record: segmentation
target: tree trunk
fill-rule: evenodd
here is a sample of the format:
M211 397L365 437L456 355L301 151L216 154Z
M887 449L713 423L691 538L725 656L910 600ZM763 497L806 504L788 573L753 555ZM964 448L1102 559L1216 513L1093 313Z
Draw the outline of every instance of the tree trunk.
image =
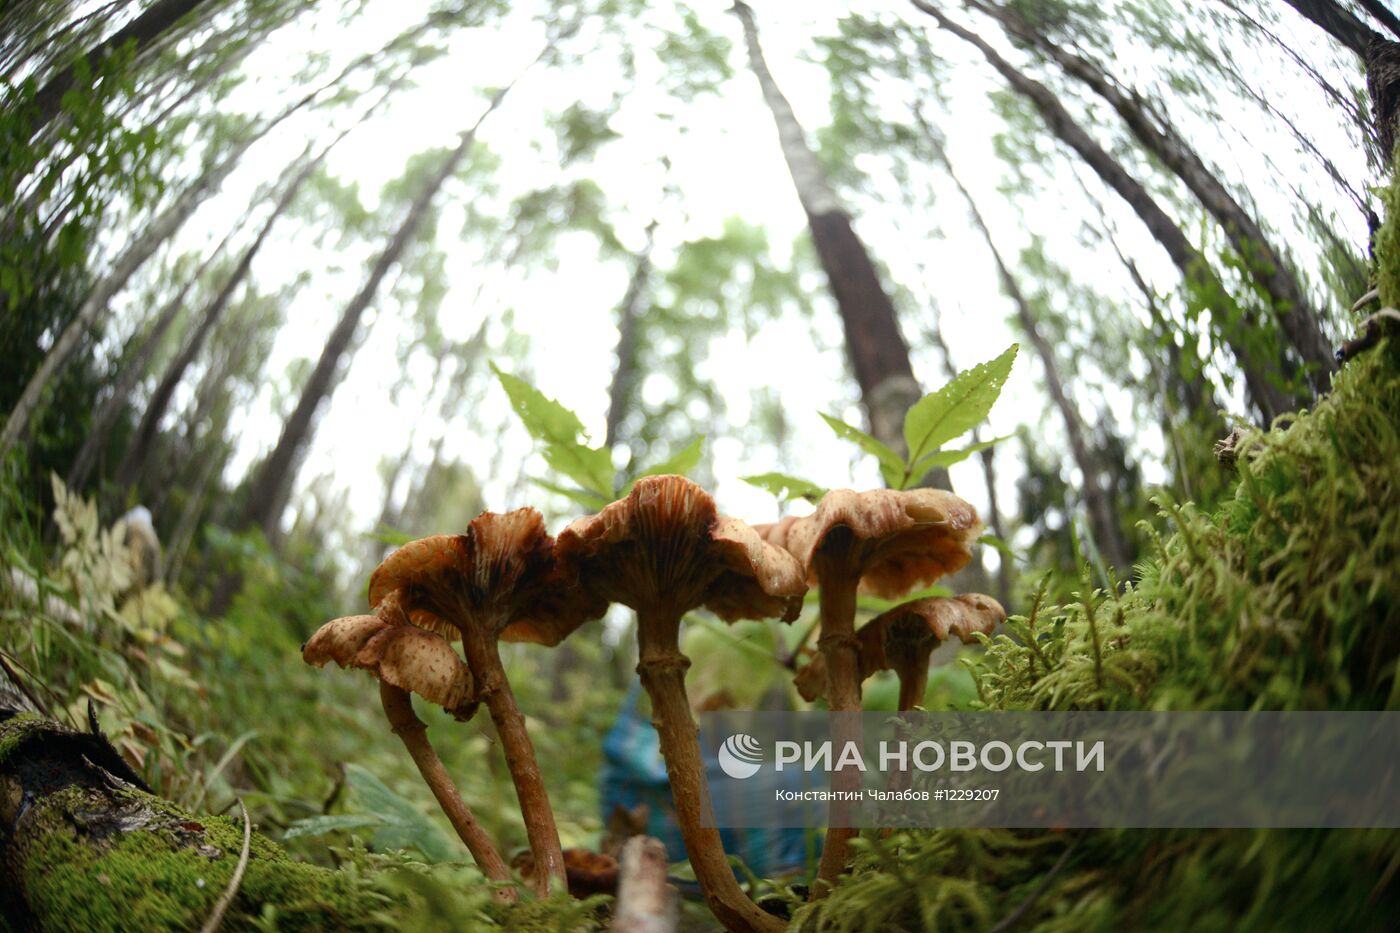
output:
M165 33L175 28L184 17L199 7L204 0L159 0L108 38L94 47L82 56L94 76L106 56L132 43L137 53L148 47ZM76 77L75 65L70 64L55 74L38 90L32 103L34 114L30 121L28 135L31 140L61 112L63 95L75 87Z
M1055 136L1077 153L1103 181L1126 201L1177 266L1188 286L1194 286L1207 295L1229 295L1206 259L1195 248L1182 230L1159 205L1146 188L1130 176L1123 166L1085 132L1048 88L1016 70L979 37L946 18L940 11L923 0L913 0L914 5L934 18L940 26L977 48L1014 89L1030 100ZM1224 337L1241 368L1250 397L1267 422L1295 407L1294 401L1277 383L1278 366L1266 364L1237 332L1238 328L1226 326Z
M185 300L196 282L200 280L231 239L235 231L231 232L214 248L157 314L140 339L140 345L130 356L119 361L110 396L95 413L87 435L68 473L66 483L70 489L78 489L85 483L100 453L104 450L118 416L129 402L136 385L149 368L162 341L184 308Z
M1060 67L1110 104L1140 144L1179 177L1221 227L1253 278L1269 296L1283 332L1309 369L1308 376L1316 393L1326 392L1336 365L1333 349L1319 325L1320 316L1300 283L1262 228L1169 124L1155 119L1142 99L1124 92L1094 63L1051 42L1010 7L970 0L970 5L997 20L1010 32L1050 56Z
M644 247L634 258L634 270L619 308L618 337L615 353L616 360L613 378L610 385L604 445L610 450L618 441L618 429L634 390L637 371L637 327L641 317L651 271L651 254L657 221L652 220L647 227Z
M741 0L736 0L732 9L742 23L750 65L777 126L781 148L808 221L812 238L834 295L843 324L848 354L870 423L870 433L896 451L904 451L903 418L909 408L923 393L912 369L908 347L898 327L896 313L864 245L854 231L850 218L833 189L821 164L806 143L803 130L768 69L761 50L752 10Z
M1048 391L1063 421L1072 456L1083 477L1080 495L1086 507L1095 544L1108 563L1123 577L1132 568L1132 551L1124 535L1110 489L1105 488L1101 469L1089 446L1079 414L1059 374L1054 348L1040 332L1034 312L1002 255L987 224L970 193L952 169L950 162L940 148L939 158L952 181L966 202L970 218L991 253L1004 289L1013 302L1018 321L1041 361Z
M376 261L361 289L345 308L338 323L328 339L293 412L285 424L277 445L259 471L252 485L241 526L260 526L269 538L273 538L301 450L309 436L316 411L333 390L342 359L354 339L361 318L375 296L383 280L415 238L419 229L427 217L434 197L467 156L482 122L500 105L509 87L497 92L476 124L460 134L457 147L448 154L417 195L399 227Z
M1335 40L1349 49L1365 61L1367 46L1371 39L1380 36L1351 12L1332 0L1285 0L1285 2L1303 16L1325 31Z
M234 293L247 277L254 261L274 226L291 206L302 189L334 148L354 127L343 131L313 159L306 161L285 188L251 244L244 252L220 290L190 331L153 393L116 475L116 482L119 487L129 486L138 477L146 462L159 424L164 417L176 389L214 331L230 304Z

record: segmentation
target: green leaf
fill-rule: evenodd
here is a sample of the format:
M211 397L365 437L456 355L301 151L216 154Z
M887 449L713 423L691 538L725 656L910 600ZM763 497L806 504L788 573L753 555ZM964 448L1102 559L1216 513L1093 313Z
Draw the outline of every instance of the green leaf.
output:
M548 465L554 470L573 480L586 490L595 494L610 502L615 496L615 475L609 451L599 448L590 448L581 444L551 443L546 445L542 453Z
M804 499L814 503L818 502L826 493L825 489L808 481L776 472L771 472L751 476L741 477L742 480L761 489L782 500Z
M585 446L590 438L578 416L558 402L549 398L525 381L500 370L493 361L490 365L508 396L513 409L531 435L537 439L548 443Z
M432 862L448 861L458 857L458 852L438 827L411 802L395 793L374 775L362 767L351 764L346 766L347 783L354 790L356 800L368 812L376 815L380 821L372 840L375 849L416 848Z
M991 534L985 534L978 539L978 543L986 544L994 548L1013 561L1024 564L1025 558L1014 551L1007 542L996 536Z
M890 448L882 442L860 430L832 416L819 412L821 416L838 436L855 444L876 457L880 461L882 475L886 476L887 483L889 475L886 470L891 470L896 477L904 474L905 461Z
M637 480L644 476L673 474L685 476L699 464L702 455L704 436L695 439L681 450L669 458L636 474L623 491L624 495Z
M960 373L939 390L926 396L910 408L904 423L904 435L909 451L909 463L917 463L950 441L979 425L986 417L998 398L1011 369L1018 349L1018 344L1014 344L996 358Z
M957 463L998 443L1009 439L1015 435L1006 435L1000 437L976 443L964 448L945 451L937 451L926 456L910 468L910 475L916 478L936 467L947 467Z
M857 599L858 609L874 613L882 613L894 608L899 605L916 600L935 597L949 597L954 595L953 591L943 585L933 584L923 589L893 600L864 595L859 595Z
M324 835L332 832L373 826L377 827L383 825L383 819L373 814L340 814L336 815L321 815L300 819L291 823L283 834L283 841L302 837L312 837Z
M526 382L499 369L493 362L491 367L509 397L513 409L531 435L544 444L543 455L551 468L573 480L586 490L597 494L607 501L612 499L616 491L616 479L610 454L606 449L588 447L588 435L577 415L558 402L547 397Z
M587 490L570 488L556 484L537 478L531 478L531 482L542 488L568 498L595 512L609 504L609 499Z

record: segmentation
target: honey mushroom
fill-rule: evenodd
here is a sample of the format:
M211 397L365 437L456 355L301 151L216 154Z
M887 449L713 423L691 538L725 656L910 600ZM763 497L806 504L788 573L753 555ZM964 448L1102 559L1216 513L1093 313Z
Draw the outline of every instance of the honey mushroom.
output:
M470 522L465 534L432 536L412 541L390 554L370 577L369 600L374 607L394 600L442 635L461 639L467 667L475 681L475 698L486 705L501 742L503 754L514 783L535 868L531 881L542 896L549 892L552 878L565 884L566 868L552 809L526 725L501 663L499 640L542 641L552 632L567 632L603 614L607 604L563 580L556 571L553 539L546 533L541 514L530 507L501 514L485 512Z
M971 547L982 527L973 506L955 495L943 490L924 488L911 490L829 491L812 515L789 519L757 529L767 542L785 549L797 559L810 582L819 585L820 650L826 670L830 708L835 713L860 712L860 655L854 629L857 590L893 600L964 567L971 560ZM844 825L845 804L835 797L813 895L817 899L828 893L845 866L849 842L857 830ZM857 789L860 775L838 770L834 782L839 792ZM847 741L854 738L859 725L839 720L833 724Z
M649 695L682 836L697 879L713 914L729 931L777 931L785 924L759 907L742 891L726 858L718 830L704 819L710 803L696 727L686 692L684 675L690 663L679 649L679 629L685 612L704 606L725 621L777 617L788 623L798 615L806 586L803 571L788 553L765 543L748 524L718 515L713 498L696 484L680 476L652 476L639 479L628 496L566 527L558 536L556 551L562 570L600 598L626 605L637 611L640 678Z
M399 737L446 816L487 880L503 883L496 888L496 897L505 903L517 900L509 869L492 840L470 811L427 737L425 724L414 714L410 693L415 693L460 719L469 719L476 707L471 674L444 637L409 624L397 605L386 605L382 614L344 617L325 623L302 648L303 660L318 668L332 661L343 669L358 668L370 672L379 682L381 703L394 733Z

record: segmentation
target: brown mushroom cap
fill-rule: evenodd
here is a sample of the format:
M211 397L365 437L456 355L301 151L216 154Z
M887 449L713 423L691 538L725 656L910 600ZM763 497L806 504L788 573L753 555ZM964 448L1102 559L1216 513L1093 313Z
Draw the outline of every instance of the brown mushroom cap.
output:
M954 597L934 597L915 600L900 605L874 618L856 633L860 663L860 677L862 681L881 670L911 668L918 662L918 653L931 651L936 644L956 635L965 645L975 642L977 634L990 635L1007 616L998 600L981 594L964 594ZM828 694L828 683L824 656L817 654L795 675L794 684L803 698L810 702Z
M504 640L556 644L576 627L603 614L607 605L564 580L555 570L554 540L547 534L541 514L531 507L500 514L486 511L471 522L465 534L432 536L412 541L390 554L372 574L368 593L370 605L377 608L398 599L413 624L452 638L460 636L460 625L489 623Z
M577 520L560 533L555 551L565 572L605 600L630 606L665 607L679 612L705 605L726 621L779 617L789 622L799 614L806 585L802 569L790 554L763 541L755 530L740 520L718 516L713 498L698 485L681 476L663 475L640 478L627 497L612 503L596 514Z
M941 490L922 488L904 491L883 489L860 492L833 490L825 496L813 514L801 519L781 522L767 530L768 542L779 543L797 558L815 583L814 559L838 537L849 535L850 551L846 560L860 570L863 591L890 600L963 568L971 558L971 546L982 528L974 507L954 494Z
M933 597L907 602L878 616L857 633L860 649L862 679L881 669L896 669L910 661L917 652L930 650L933 645L956 635L965 644L975 643L977 634L990 635L1007 616L998 600L981 594L964 594L954 597Z
M461 719L469 718L475 707L472 675L446 639L439 635L411 625L395 625L371 614L335 619L323 625L303 647L303 660L318 668L333 660L341 668L365 669L381 681L419 695Z

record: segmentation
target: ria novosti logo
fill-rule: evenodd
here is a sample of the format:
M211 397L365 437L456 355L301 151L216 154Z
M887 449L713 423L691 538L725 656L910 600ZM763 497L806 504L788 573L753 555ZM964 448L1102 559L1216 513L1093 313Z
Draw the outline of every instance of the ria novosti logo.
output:
M761 744L753 736L743 733L730 735L722 744L718 753L718 762L724 773L731 778L742 779L752 777L760 770L763 760L763 752Z

